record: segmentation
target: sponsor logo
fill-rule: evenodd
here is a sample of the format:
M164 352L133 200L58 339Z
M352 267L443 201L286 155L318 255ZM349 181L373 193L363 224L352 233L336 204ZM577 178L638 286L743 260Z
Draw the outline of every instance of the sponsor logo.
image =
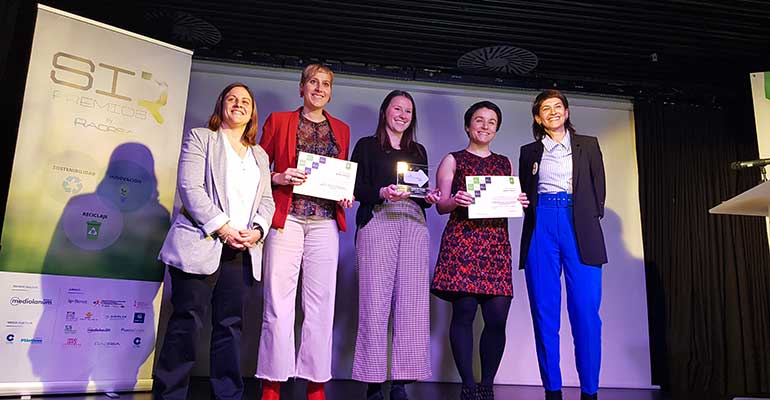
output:
M92 321L96 321L99 320L95 317L93 312L89 311L84 313L82 318L80 319L83 320Z
M123 314L106 314L104 317L105 320L112 321L123 321L127 319L127 315Z
M70 298L67 301L68 304L79 304L84 305L88 304L88 301L84 299Z
M13 296L15 297L10 298L10 303L12 306L27 305L53 305L53 300L49 298L40 299L36 298L28 298L30 297L23 298L17 297Z
M7 328L17 328L22 327L26 325L32 325L32 321L20 320L7 320L5 326Z
M72 295L83 295L84 293L82 289L78 288L68 288L66 293Z
M145 329L141 328L121 328L120 331L122 333L143 333Z
M135 314L134 312L133 323L144 323L145 321L145 313L143 312L136 312Z
M68 321L73 321L77 320L76 313L73 311L68 311L67 310L65 319Z
M73 347L81 347L81 343L79 342L78 338L70 337L71 338L66 338L66 340L64 344L64 346Z
M88 333L106 333L111 332L111 328L94 327L90 327L86 329Z
M5 339L7 343L13 343L15 339L15 335L13 334L7 334Z
M146 310L151 308L153 303L144 301L138 301L136 300L132 303L134 304L134 308Z
M64 325L64 333L67 334L71 335L72 334L76 334L77 332L77 331L72 325L66 324L68 325Z
M124 308L126 307L125 303L127 302L123 300L112 300L98 299L93 302L93 305L100 307L111 308ZM98 231L97 234L98 236Z
M22 343L37 344L41 344L43 343L43 339L39 338L23 338L19 340Z
M26 292L39 289L39 287L34 285L26 284L12 284L11 287L11 291L20 292Z
M94 346L107 347L119 347L120 343L116 341L94 341L93 344Z
M142 341L141 337L135 337L132 342L134 347L137 348L141 346Z

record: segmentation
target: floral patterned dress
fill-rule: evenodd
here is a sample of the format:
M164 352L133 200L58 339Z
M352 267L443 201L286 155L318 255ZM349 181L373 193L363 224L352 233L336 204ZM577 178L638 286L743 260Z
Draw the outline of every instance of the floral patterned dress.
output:
M458 206L451 214L442 236L441 244L431 289L432 293L443 299L448 300L467 294L512 296L512 263L507 218L485 219L468 219L467 208ZM451 187L452 193L466 189L465 176L488 176L511 175L511 165L507 157L493 153L486 157L479 157L465 150L451 153L456 161L456 168Z

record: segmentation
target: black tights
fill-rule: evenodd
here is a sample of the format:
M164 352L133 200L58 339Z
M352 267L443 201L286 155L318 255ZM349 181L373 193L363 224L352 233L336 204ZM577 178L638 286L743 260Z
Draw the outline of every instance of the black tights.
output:
M475 387L475 380L473 374L473 323L478 305L481 305L483 319L485 324L480 338L481 385L492 386L500 364L506 341L506 322L512 298L505 296L490 296L468 295L452 300L452 318L450 326L450 342L455 362L463 385L470 387Z

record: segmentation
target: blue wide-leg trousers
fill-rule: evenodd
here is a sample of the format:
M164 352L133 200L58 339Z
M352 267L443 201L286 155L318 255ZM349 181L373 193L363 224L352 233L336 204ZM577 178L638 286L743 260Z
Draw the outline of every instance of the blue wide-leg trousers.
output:
M539 194L534 233L532 237L525 269L525 274L532 317L540 372L544 387L548 391L560 390L562 386L560 367L560 337L561 275L563 270L565 276L568 312L574 340L576 363L582 393L597 394L601 357L601 321L599 313L601 298L601 268L584 264L580 260L573 223L572 196L566 193Z

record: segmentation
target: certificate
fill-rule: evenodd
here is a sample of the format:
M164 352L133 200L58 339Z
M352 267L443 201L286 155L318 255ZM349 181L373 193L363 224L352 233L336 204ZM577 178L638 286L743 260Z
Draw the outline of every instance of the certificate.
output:
M518 200L518 197L521 192L520 182L517 176L466 176L466 190L474 199L474 203L468 206L468 217L471 219L523 217L523 208L521 204Z
M424 198L430 193L428 171L428 165L416 164L404 162L397 162L397 180L396 184L399 192L406 192L410 193L410 197L415 197Z
M344 199L352 200L356 177L357 163L345 160L308 153L300 152L298 156L297 168L306 175L306 180L300 185L294 187L293 193L337 201Z

